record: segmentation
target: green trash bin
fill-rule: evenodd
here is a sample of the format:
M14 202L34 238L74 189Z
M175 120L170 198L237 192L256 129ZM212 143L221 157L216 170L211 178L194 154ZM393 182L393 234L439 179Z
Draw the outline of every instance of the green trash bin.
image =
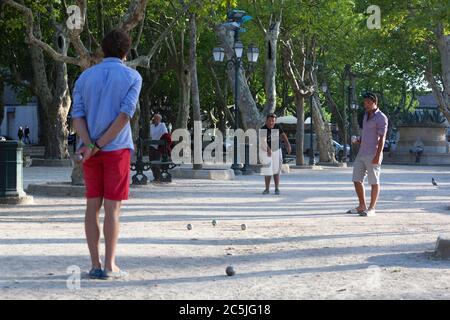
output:
M20 204L31 199L27 196L23 189L23 156L22 158L23 150L22 143L17 141L4 141L0 143L0 203L5 204Z

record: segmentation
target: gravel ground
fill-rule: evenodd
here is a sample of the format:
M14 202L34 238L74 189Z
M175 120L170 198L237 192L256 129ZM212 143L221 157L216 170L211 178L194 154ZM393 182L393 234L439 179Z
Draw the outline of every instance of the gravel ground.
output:
M281 196L262 195L262 176L237 177L235 181L177 180L168 185L154 185L131 189L131 199L124 204L121 222L121 240L118 248L119 266L131 273L127 281L96 281L86 279L84 273L90 266L84 235L84 199L36 197L33 205L0 207L0 299L417 299L450 299L450 261L435 260L430 255L438 235L450 235L450 167L385 166L382 175L382 192L376 217L363 218L342 213L356 204L351 178L351 168L331 168L318 171L302 170L294 171L282 177ZM31 168L24 169L25 184L52 181L69 181L70 169ZM229 264L234 266L237 275L228 278L224 271ZM432 187L431 176L437 179L439 187ZM78 287L76 270L83 272ZM194 226L190 232L186 227L189 222ZM247 224L247 231L240 230L243 223ZM218 221L217 227L210 224L213 219ZM74 269L75 276L68 275Z

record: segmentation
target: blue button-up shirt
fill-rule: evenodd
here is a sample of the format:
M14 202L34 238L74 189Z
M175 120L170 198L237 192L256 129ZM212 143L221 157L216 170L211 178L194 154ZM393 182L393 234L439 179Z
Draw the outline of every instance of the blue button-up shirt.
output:
M76 82L73 93L73 108L71 114L72 118L85 118L90 137L92 141L97 141L108 129L119 115L121 113L126 113L131 119L134 114L142 85L142 78L137 71L128 67L119 58L105 58L101 63L86 70L82 73ZM122 149L134 149L130 123L128 123L113 141L102 148L103 151L112 151Z

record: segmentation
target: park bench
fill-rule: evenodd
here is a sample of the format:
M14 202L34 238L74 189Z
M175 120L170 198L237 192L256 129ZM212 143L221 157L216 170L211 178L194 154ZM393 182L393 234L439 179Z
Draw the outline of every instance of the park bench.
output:
M172 162L169 151L169 147L166 140L152 140L139 138L137 145L136 157L136 161L131 164L131 170L137 173L132 177L132 184L137 185L145 185L148 183L148 179L144 172L144 171L148 171L154 166L160 166L161 170L161 182L172 182L172 174L168 171L174 168L179 165ZM162 146L161 159L160 161L151 161L145 162L143 158L143 154L142 150L144 145L148 146L155 145Z

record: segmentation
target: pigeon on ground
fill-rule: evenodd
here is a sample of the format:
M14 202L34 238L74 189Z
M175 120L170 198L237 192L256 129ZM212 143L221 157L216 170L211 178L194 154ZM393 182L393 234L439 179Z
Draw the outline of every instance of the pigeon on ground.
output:
M433 186L438 186L438 185L434 178L432 178L432 182Z

